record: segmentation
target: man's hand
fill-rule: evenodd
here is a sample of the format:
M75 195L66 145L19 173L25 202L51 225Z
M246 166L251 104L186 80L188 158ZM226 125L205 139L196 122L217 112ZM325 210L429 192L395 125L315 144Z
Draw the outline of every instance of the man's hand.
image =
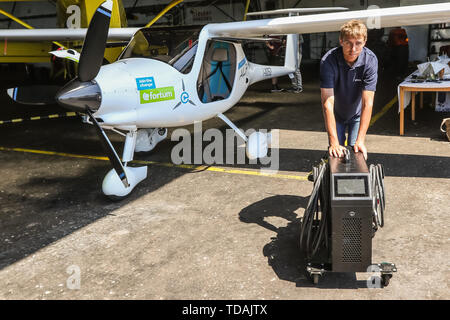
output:
M367 150L364 143L365 138L370 122L372 111L375 91L363 90L362 95L362 108L360 125L357 139L355 143L354 148L355 153L358 152L362 152L364 156L365 160L367 160Z
M367 160L367 150L364 144L364 142L356 141L355 146L354 144L354 149L355 153L358 152L362 152L365 160Z
M343 146L339 145L332 145L331 147L330 145L328 152L329 150L329 155L333 157L342 157L346 154L345 153L346 148Z

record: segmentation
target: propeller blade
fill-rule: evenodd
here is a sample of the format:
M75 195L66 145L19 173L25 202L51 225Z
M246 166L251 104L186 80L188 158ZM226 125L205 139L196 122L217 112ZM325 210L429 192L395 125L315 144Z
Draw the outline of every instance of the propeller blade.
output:
M102 142L103 146L112 165L125 187L126 188L130 186L126 175L125 170L120 159L117 154L114 148L103 129L101 127L87 106L86 108L86 112L89 117L93 123L99 137Z
M54 85L35 85L31 86L19 87L7 89L8 95L16 102L21 104L30 105L48 105L56 103L55 95L61 87Z
M112 0L107 0L99 6L90 23L83 46L79 62L78 75L79 79L83 82L90 81L96 77L103 62L109 28L113 4Z

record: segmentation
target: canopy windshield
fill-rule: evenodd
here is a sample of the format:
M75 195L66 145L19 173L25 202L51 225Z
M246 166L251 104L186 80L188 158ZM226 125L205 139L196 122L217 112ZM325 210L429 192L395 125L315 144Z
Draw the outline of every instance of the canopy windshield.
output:
M199 32L193 32L193 30L177 30L175 29L165 30L150 28L144 28L137 32L122 53L119 59L136 58L144 58L155 59L176 66L180 70L184 65L180 67L181 63L180 62L185 54L189 54L189 59L184 59L189 61L195 57L196 47L196 40Z

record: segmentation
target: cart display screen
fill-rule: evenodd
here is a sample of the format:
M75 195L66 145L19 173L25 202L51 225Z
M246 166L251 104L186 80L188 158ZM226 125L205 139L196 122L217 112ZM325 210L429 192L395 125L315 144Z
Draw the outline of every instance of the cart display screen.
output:
M369 197L368 186L368 176L346 176L344 177L335 177L335 197Z

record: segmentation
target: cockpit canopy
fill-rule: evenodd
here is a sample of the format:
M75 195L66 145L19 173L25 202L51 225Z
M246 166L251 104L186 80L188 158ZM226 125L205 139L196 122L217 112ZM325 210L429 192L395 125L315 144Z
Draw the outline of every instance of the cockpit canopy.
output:
M120 55L119 60L130 58L146 58L155 59L169 64L178 70L183 73L188 73L192 66L197 49L197 39L198 33L191 30L163 30L166 28L142 28L133 37L128 45Z

